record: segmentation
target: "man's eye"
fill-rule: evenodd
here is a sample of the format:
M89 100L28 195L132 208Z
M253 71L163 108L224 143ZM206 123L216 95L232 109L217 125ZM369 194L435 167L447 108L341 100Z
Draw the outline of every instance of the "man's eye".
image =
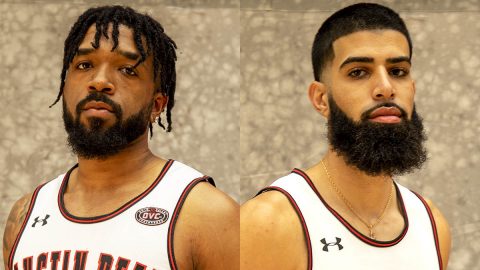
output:
M130 76L137 76L137 72L136 72L135 68L131 67L124 67L119 70L126 74Z
M394 68L396 69L392 69L390 72L391 75L397 77L404 77L408 75L409 74L408 70L403 69L399 68Z
M90 63L86 62L82 62L80 63L76 66L77 68L77 69L81 70L85 70L92 67L92 65Z
M354 79L358 79L366 76L367 74L367 72L365 70L361 69L357 69L350 71L348 74L348 76L354 78Z

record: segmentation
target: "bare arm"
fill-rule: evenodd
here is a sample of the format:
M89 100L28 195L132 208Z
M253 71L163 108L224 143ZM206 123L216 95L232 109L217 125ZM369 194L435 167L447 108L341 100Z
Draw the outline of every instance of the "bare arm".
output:
M271 270L283 269L287 270L307 269L307 251L302 227L297 215L284 195L277 192L271 191L258 196L246 203L241 207L240 230L240 270L247 270L254 269Z
M446 219L439 209L435 206L431 200L425 199L430 208L435 221L436 227L438 234L440 249L441 254L442 258L443 268L447 269L449 258L451 247L451 238L450 227Z
M28 210L32 194L27 194L16 202L12 208L10 212L9 216L7 220L3 238L3 254L5 269L8 270L8 262L11 251L14 243L23 223Z
M207 183L199 183L191 192L188 196L179 217L174 237L175 244L180 243L183 247L175 248L176 257L182 260L183 262L178 261L180 269L213 270L237 270L239 266L239 205L225 194Z

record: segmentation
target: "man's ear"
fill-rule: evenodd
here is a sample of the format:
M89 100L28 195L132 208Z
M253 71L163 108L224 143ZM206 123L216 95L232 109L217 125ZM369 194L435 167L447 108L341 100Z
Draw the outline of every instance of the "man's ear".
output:
M153 106L151 116L152 121L150 122L154 122L156 118L160 116L160 115L164 110L165 109L168 102L168 96L167 96L160 92L158 92L154 94Z
M316 110L325 117L328 118L329 114L329 110L328 97L327 88L325 84L317 81L313 81L310 85L308 91L308 95L310 100L312 104L315 109Z
M416 92L416 89L415 80L412 80L413 93L415 96Z

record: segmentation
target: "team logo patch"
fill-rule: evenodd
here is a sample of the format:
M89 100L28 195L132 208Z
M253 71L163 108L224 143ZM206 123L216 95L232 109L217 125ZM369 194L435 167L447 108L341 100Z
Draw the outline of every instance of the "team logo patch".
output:
M160 208L152 207L146 207L141 209L140 209L136 212L135 217L138 222L145 225L150 226L156 226L160 225L164 223L168 220L169 216L169 212L165 210Z

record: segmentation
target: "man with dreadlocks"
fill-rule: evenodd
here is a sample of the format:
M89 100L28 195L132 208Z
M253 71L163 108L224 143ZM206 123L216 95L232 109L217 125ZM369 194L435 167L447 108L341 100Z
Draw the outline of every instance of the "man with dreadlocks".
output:
M164 128L159 115L166 109L167 133L171 130L171 110L174 106L176 45L165 33L161 25L149 16L140 14L130 8L118 6L105 6L88 10L79 17L66 39L60 89L54 104L62 100L63 116L69 143L79 162L65 174L39 187L16 202L9 216L4 236L3 253L7 270L28 269L133 269L238 269L238 205L226 195L214 188L212 179L177 161L163 159L154 155L148 148L148 127L152 135L152 124L156 122Z
M310 84L308 95L313 107L328 120L328 150L324 157L311 167L305 170L295 169L263 190L253 199L242 206L241 215L241 269L258 269L307 270L342 269L439 270L446 269L450 248L449 226L442 214L431 202L394 181L394 177L420 167L427 157L423 144L425 138L422 122L414 107L415 84L410 74L411 69L412 43L405 24L398 14L389 8L376 4L359 3L343 8L332 15L322 24L313 42L312 59L315 81Z

